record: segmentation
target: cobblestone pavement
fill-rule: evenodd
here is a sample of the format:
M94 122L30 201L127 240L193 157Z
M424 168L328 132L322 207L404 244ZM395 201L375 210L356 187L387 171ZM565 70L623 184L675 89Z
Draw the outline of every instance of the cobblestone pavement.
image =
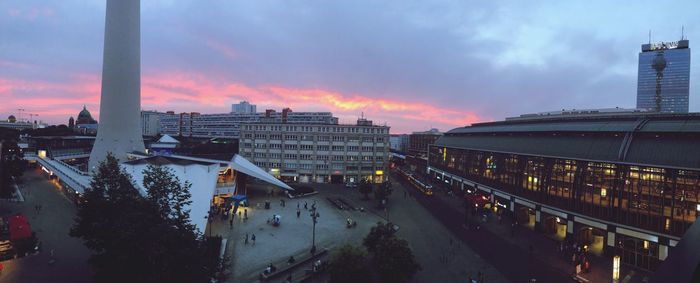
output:
M0 276L0 282L91 282L91 272L87 262L90 253L80 240L69 236L68 232L73 223L76 211L75 205L59 191L57 185L52 182L37 169L33 169L25 172L20 181L20 189L25 198L25 202L17 203L0 202L0 214L7 215L21 213L27 216L29 222L42 244L42 252L38 254L2 262L5 268ZM49 252L54 249L55 263L49 265ZM35 209L35 205L41 205L41 209L38 214Z

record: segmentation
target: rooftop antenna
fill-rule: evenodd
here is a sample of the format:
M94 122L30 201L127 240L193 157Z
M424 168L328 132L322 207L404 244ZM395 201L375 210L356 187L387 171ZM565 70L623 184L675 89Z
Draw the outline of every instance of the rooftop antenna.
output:
M649 42L650 45L651 43L651 30L649 30L648 38Z
M681 40L685 40L684 35L684 27L682 24L682 29Z

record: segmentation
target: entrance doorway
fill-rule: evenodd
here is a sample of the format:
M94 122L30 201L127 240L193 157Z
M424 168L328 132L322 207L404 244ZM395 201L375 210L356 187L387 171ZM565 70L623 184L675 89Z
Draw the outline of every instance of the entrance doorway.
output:
M554 238L559 241L563 241L566 237L566 231L567 227L566 220L559 217L551 216L547 216L543 222L543 230L546 235Z
M516 218L518 222L519 223L523 226L527 227L534 230L536 218L535 220L535 212L533 209L526 207L520 207L517 211Z
M617 240L618 248L621 252L621 259L622 263L627 264L651 271L655 271L660 261L658 258L658 243L617 234Z
M603 250L605 237L604 231L595 228L589 227L582 227L576 234L576 238L577 243L585 248L589 252L598 256L600 256L603 254Z
M331 183L336 184L342 184L343 182L343 175L330 175Z

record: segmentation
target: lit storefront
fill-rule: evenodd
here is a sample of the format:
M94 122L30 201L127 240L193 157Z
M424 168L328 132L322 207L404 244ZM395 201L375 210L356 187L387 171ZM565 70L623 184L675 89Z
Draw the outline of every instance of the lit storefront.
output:
M663 257L656 251L670 248L695 221L699 212L700 157L693 141L700 140L700 130L692 131L677 125L700 124L700 116L692 115L667 117L659 115L650 118L644 123L629 119L608 118L603 123L614 130L597 131L602 121L588 118L575 121L497 122L456 129L447 133L429 149L428 171L436 183L459 179L468 180L492 190L492 202L509 205L509 195L515 206L508 209L522 223L535 221L542 232L560 238L563 231L570 237L591 247L599 248L609 254L620 254L623 262L653 271ZM644 237L655 237L656 241L645 240Z

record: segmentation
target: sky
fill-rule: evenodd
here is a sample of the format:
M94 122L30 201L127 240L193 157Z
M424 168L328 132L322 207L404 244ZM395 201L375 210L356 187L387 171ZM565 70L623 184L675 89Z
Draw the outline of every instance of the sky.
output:
M652 31L652 41L677 41L683 25L692 50L700 38L700 1L521 1L327 1L143 0L141 10L141 105L144 110L211 113L230 112L231 104L246 100L257 105L258 110L290 108L294 111L331 111L344 123L353 123L362 115L376 123L390 125L392 133L407 133L435 128L445 131L477 122L494 121L521 114L568 109L635 107L638 53ZM0 117L22 113L22 119L29 118L29 113L51 124L67 124L68 117L77 115L84 105L98 118L104 32L105 0L0 0ZM696 59L691 54L690 111L700 111L700 97L696 87L700 82Z

